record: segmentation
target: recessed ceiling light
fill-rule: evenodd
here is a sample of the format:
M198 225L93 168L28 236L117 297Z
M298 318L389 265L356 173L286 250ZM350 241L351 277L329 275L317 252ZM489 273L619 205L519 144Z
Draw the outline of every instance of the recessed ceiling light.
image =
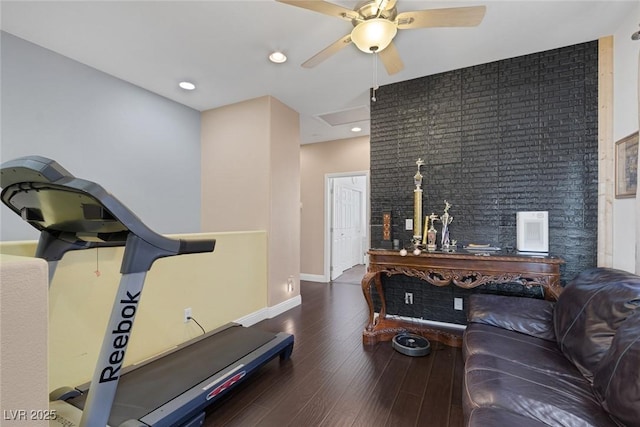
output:
M179 83L179 87L185 90L189 90L190 91L196 89L195 84L192 83L187 81L183 81Z
M351 131L354 132L358 132L362 131L362 128L358 127L355 127L351 128Z
M275 63L284 63L287 59L286 55L283 53L279 51L275 51L269 55L269 60Z

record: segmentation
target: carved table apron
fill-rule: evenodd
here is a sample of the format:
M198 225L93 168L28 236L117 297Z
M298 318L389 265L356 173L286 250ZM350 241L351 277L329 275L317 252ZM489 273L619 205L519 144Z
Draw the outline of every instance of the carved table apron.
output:
M381 277L382 273L388 276L399 274L417 278L436 286L447 286L451 284L468 289L488 283L520 283L526 286L534 285L543 287L545 299L556 300L562 289L560 282L560 265L565 262L559 257L521 255L517 254L453 252L449 253L439 252L424 252L418 256L414 255L400 256L399 251L371 249L369 253L369 268L362 281L362 289L369 308L369 321L363 333L363 344L370 344L389 340L395 335L404 331L410 331L451 346L461 346L461 335L454 330L448 331L434 328L428 325L409 322L394 318L386 318L386 306ZM376 319L371 293L374 284L381 301L380 313Z

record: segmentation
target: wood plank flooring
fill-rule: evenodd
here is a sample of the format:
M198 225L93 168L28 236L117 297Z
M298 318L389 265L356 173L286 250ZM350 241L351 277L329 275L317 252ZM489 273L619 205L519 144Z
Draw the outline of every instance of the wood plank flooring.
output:
M461 377L463 365L460 350L432 342L432 353L424 357L408 357L394 351L388 342L367 346L362 345L362 331L367 320L367 308L359 284L337 283L329 284L301 282L302 305L274 318L260 322L256 326L273 332L284 331L294 334L295 340L293 355L289 361L273 360L236 388L232 393L209 409L203 426L328 426L406 426L461 427L463 423L461 400Z

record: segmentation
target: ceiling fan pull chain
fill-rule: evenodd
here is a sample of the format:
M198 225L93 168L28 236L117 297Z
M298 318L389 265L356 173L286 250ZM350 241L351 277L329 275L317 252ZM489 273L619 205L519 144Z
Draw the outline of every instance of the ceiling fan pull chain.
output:
M373 55L373 80L372 95L371 100L376 103L376 92L378 88L377 71L377 55L378 55L377 51L374 51L372 57Z

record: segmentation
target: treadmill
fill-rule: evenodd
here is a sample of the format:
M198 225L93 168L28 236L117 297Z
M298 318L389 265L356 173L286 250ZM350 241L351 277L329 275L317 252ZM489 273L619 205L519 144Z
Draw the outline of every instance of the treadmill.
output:
M1 201L40 232L36 255L48 262L50 284L58 262L67 251L118 246L125 246L121 269L121 279L91 382L74 388L64 387L50 393L50 407L57 415L50 425L93 427L199 426L204 422L205 408L226 394L256 370L277 356L282 360L288 360L293 350L294 336L286 333L272 333L231 323L185 343L162 355L134 366L123 368L123 361L147 273L156 259L179 255L212 252L215 246L215 239L195 240L172 239L156 233L149 228L130 210L98 184L75 177L53 160L38 156L27 156L0 164Z

